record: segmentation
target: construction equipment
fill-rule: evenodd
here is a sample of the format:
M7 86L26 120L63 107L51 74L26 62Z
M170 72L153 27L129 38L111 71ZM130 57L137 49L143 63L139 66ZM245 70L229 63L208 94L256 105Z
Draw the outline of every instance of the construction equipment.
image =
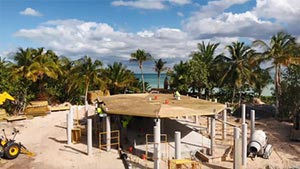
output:
M248 153L247 153L249 157L254 158L255 156L259 156L263 158L268 159L270 156L273 150L272 145L267 143L268 140L266 134L261 130L255 130L253 134L251 140L248 145Z
M20 131L14 128L13 131L12 135L13 135L12 139L8 139L7 137L4 129L2 129L4 136L1 136L0 139L0 157L3 157L7 159L13 159L17 158L20 153L25 154L29 156L34 156L34 153L28 151L26 147L20 143L16 143L15 140L15 138L18 132Z
M0 105L4 105L3 104L7 99L10 100L14 101L15 100L9 93L5 92L4 92L0 94Z

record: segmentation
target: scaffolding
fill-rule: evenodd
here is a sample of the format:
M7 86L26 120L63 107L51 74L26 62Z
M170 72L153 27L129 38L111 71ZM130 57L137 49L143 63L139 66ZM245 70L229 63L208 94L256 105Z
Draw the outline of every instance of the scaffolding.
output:
M110 146L117 146L117 150L120 146L120 134L119 130L115 130L110 132L111 134L111 138L110 136L111 141ZM107 148L108 145L107 142L106 138L107 132L99 132L99 149L106 148Z
M150 158L148 154L149 150L149 145L153 145L153 147L155 143L154 140L154 135L152 134L146 134L146 154L145 152L146 156L146 159L149 160L153 160L153 154ZM166 155L162 156L162 160L167 161L169 157L169 150L168 141L167 134L161 134L161 138L162 138L160 143L163 143L165 150L165 154Z

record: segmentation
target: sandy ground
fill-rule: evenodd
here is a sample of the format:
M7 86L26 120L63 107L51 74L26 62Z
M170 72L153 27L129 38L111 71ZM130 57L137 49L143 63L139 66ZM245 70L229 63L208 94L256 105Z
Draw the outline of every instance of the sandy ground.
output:
M18 158L13 160L1 160L0 164L0 168L7 169L70 169L68 168L77 169L84 169L82 168L91 169L123 169L124 167L121 159L120 161L117 151L105 152L98 149L96 144L93 148L93 152L91 156L87 156L87 148L86 144L73 144L69 146L67 145L66 130L66 112L51 112L51 114L43 117L37 117L33 119L9 123L5 122L0 122L0 128L5 128L8 135L15 126L20 132L20 134L16 136L16 140L26 146L28 150L33 152L37 155L32 158L21 153Z
M22 142L28 149L36 154L36 156L32 157L20 154L18 158L13 160L0 160L0 168L7 169L71 169L80 169L84 168L91 169L118 169L124 168L124 166L118 155L117 151L106 152L98 149L94 144L92 156L87 156L87 147L85 143L73 144L69 146L66 143L66 111L63 112L52 112L48 115L43 117L37 117L31 119L9 123L5 122L0 122L0 129L5 128L8 134L12 131L13 127L15 127L20 130L20 134L16 138L17 142ZM279 122L273 119L265 119L256 122L256 129L261 129L265 131L269 139L269 143L273 145L274 150L269 160L257 157L252 160L248 157L247 162L247 168L251 169L268 168L266 167L280 169L291 168L300 169L300 142L293 142L289 140L289 135L291 124L284 122ZM221 123L217 121L216 142L217 146L216 155L218 158L223 154L224 150L227 146L232 145L232 134L233 128L228 126L228 140L221 140ZM203 168L233 168L232 160L221 162L217 157L211 164L203 164ZM134 168L154 167L151 162L146 162L138 158L133 157L133 161L141 162L141 165L137 165ZM200 118L200 122L204 127L206 124L206 118ZM233 117L228 117L228 121L236 124ZM166 168L166 165L161 165L161 168Z

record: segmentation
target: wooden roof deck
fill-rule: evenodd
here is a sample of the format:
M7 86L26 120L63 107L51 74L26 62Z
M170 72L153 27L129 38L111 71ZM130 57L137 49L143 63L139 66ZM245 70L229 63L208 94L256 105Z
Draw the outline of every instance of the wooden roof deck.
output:
M207 115L214 115L220 112L225 108L224 104L217 103L185 96L181 96L181 100L175 100L172 94L122 94L118 95L106 96L100 98L106 103L106 107L108 108L108 114L114 114L136 116L147 117L170 118L180 116L191 116L198 115L202 116ZM166 105L166 99L168 103ZM151 97L151 100L148 99Z

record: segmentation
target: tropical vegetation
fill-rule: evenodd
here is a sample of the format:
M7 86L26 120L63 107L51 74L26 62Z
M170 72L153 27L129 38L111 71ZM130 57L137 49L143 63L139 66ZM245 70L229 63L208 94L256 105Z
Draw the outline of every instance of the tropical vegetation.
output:
M131 93L136 93L149 91L149 85L144 78L144 64L148 61L155 61L147 64L153 64L154 69L157 74L157 87L159 88L161 72L167 71L168 83L170 87L170 92L177 90L183 94L187 94L205 99L217 98L220 102L229 102L237 104L249 101L255 97L262 98L262 90L272 82L272 73L275 72L273 79L275 88L270 103L276 105L280 113L279 116L290 117L294 116L297 111L299 112L299 98L296 94L300 87L299 78L300 48L294 37L284 32L280 32L271 37L270 41L255 40L251 46L239 41L227 45L223 53L219 43L203 42L197 44L197 50L191 52L185 61L181 61L173 66L173 68L166 68L166 62L161 59L154 60L151 54L141 48L130 54L130 61L137 62L141 73L141 80L136 78L135 74L120 62L108 63L106 67L103 66L103 61L86 56L71 61L68 56L59 56L53 51L42 48L19 48L10 61L5 57L0 57L0 92L6 91L15 97L16 101L11 104L6 104L2 106L12 112L17 113L23 111L28 102L32 100L43 100L47 99L50 103L62 103L67 101L76 104L81 104L86 103L88 90L109 90L110 94Z

